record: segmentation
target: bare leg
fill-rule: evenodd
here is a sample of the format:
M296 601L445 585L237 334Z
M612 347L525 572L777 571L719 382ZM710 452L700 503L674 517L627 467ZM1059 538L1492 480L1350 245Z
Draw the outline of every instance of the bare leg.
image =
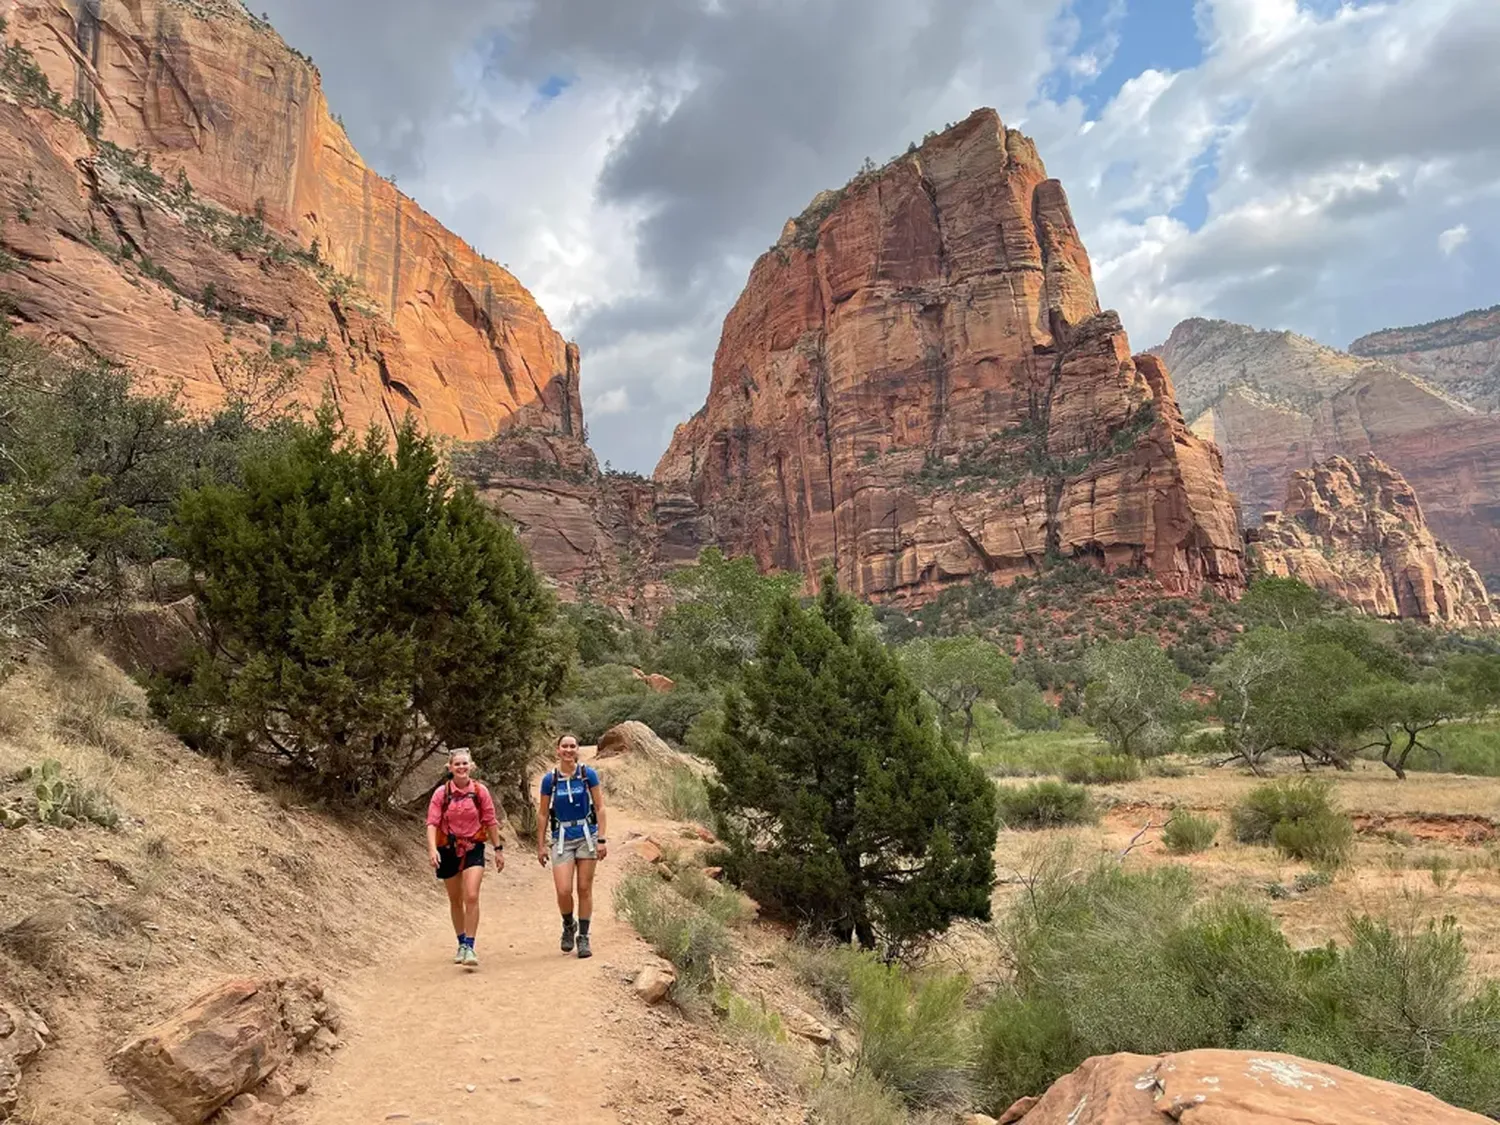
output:
M450 915L456 936L462 936L468 933L465 929L465 915L462 882L460 875L455 875L443 881L448 896L450 908Z
M580 920L591 919L593 900L593 887L598 860L579 859L576 863L577 871L578 915Z
M574 863L571 859L562 863L554 863L552 872L559 911L565 915L572 914L574 907L573 895Z
M461 871L463 899L462 903L465 921L464 933L472 940L477 933L480 919L480 903L479 898L481 882L484 872L483 866L476 865Z

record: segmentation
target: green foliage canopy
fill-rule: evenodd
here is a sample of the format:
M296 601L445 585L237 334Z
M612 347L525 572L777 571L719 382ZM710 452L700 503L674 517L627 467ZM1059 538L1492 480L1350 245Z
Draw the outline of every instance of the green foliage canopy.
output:
M946 928L954 917L988 918L997 822L994 788L982 772L948 742L924 709L917 689L898 661L868 630L857 629L858 607L848 595L839 595L829 580L816 606L804 611L786 594L771 611L755 660L744 669L742 691L729 694L722 726L708 744L720 777L710 796L727 847L725 870L768 910L799 921L816 934L899 952Z
M913 680L937 707L945 728L950 728L959 713L963 716L962 746L967 747L974 727L974 706L982 700L1000 702L1011 680L1011 661L992 643L972 634L953 637L915 640L900 650L903 663Z
M288 446L247 462L242 485L206 485L181 497L171 533L200 578L197 595L213 641L187 680L158 692L158 704L191 743L266 760L312 793L334 802L373 803L385 800L418 766L445 747L468 746L491 777L502 775L522 788L530 744L564 678L568 658L553 626L553 601L529 566L512 532L487 513L470 489L457 487L439 470L435 446L409 423L396 434L394 454L387 452L385 435L373 429L361 440L341 440L333 413L325 408L313 425L298 426Z

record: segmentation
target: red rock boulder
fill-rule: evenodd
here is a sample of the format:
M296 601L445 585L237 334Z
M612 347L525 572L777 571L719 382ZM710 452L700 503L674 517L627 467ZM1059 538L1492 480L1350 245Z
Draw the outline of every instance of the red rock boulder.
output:
M1313 1125L1482 1125L1489 1119L1449 1106L1432 1096L1410 1088L1358 1075L1340 1068L1280 1054L1218 1050L1197 1050L1154 1057L1124 1054L1092 1058L1053 1085L1043 1097L1017 1117L1007 1113L1000 1120L1028 1125L1280 1125L1286 1122Z
M196 1125L239 1096L256 1088L292 1057L296 1048L310 1041L334 1019L318 985L304 981L238 979L230 981L193 1001L187 1008L120 1047L112 1064L122 1083L184 1125Z

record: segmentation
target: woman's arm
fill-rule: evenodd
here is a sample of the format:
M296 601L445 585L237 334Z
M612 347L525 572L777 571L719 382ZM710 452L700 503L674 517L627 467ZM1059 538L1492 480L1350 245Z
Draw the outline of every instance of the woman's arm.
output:
M429 823L426 827L426 833L430 864L435 868L440 864L440 858L437 842L438 827Z
M602 785L596 781L590 788L590 796L594 806L597 824L597 858L603 860L607 855L607 816Z
M493 800L493 796L486 791L490 812L490 823L485 826L487 839L493 851L497 871L503 871L505 863L500 818L503 814L503 807Z
M537 822L536 843L538 860L544 867L547 862L546 834L549 821L551 799L550 795L543 793L540 799L540 805Z

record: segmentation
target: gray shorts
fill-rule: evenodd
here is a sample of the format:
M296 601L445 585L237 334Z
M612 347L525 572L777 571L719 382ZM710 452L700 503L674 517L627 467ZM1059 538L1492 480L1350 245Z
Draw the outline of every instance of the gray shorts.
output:
M597 860L597 848L594 842L587 837L580 837L575 839L565 839L552 844L551 853L554 864L563 864L580 860Z

